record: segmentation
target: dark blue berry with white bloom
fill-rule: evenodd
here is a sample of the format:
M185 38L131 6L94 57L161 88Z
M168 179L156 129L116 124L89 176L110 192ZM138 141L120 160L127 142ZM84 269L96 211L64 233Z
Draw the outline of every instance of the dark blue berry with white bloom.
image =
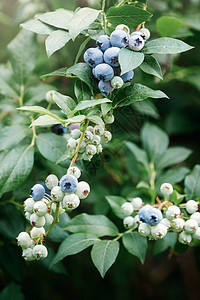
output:
M65 135L63 134L67 133L67 128L65 127L61 124L55 124L57 125L53 125L51 128L52 132L58 135Z
M100 80L98 84L98 89L99 87L100 92L103 96L107 96L112 90L113 89L111 85L110 81L106 81Z
M108 49L107 49L104 54L104 59L106 63L114 67L118 67L119 65L118 56L120 49L119 47L112 47Z
M114 47L117 47L121 48L126 46L128 42L128 34L123 30L116 30L112 32L110 38L111 45Z
M45 193L45 188L40 184L35 184L31 189L30 195L34 198L33 199L37 201L42 199L44 197Z
M78 182L77 178L75 176L71 175L64 175L60 180L60 187L63 192L68 193L72 193L76 191L77 190Z
M151 206L147 204L148 205L146 205L139 210L139 220L146 223L145 217L145 213L151 208Z
M132 79L134 75L134 70L133 72L132 70L122 75L121 76L122 80L123 78L124 83L130 82Z
M99 36L96 42L96 44L99 50L103 51L103 52L107 50L107 49L111 47L110 38L106 35L103 35Z
M140 51L144 46L144 40L140 35L136 34L135 34L131 36L129 40L128 45L130 49L136 51Z
M154 207L149 207L151 208L147 210L144 215L145 221L147 224L152 225L157 225L161 221L163 217L161 211L158 209Z
M90 67L94 67L99 64L102 63L103 63L103 55L102 51L97 48L89 48L89 50L88 48L84 54L84 60Z
M110 80L114 77L114 73L113 69L109 64L103 63L98 65L97 65L94 70L94 76L99 80L109 81Z

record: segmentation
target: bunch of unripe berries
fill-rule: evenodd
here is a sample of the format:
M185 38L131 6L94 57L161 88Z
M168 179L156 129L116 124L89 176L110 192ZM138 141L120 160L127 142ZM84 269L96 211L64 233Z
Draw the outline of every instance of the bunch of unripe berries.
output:
M164 202L157 205L153 206L149 204L143 205L142 199L138 197L133 199L129 202L122 203L121 209L126 216L123 221L125 228L137 227L138 231L141 235L150 239L160 239L166 236L167 232L170 231L177 233L178 237L178 241L183 244L189 244L193 241L200 240L200 214L198 211L198 204L195 200L190 200L183 204L179 207L168 201L167 199L173 191L173 186L169 183L163 183L160 189L165 198ZM180 208L185 208L187 216L183 213L182 213ZM132 215L135 209L137 214L133 217Z
M130 34L130 30L127 25L122 24L117 26L110 36L104 35L99 36L96 42L97 48L88 48L84 54L84 61L92 68L92 72L95 78L99 80L98 85L99 90L102 95L106 96L114 89L118 89L122 87L124 83L130 82L134 75L134 71L132 70L122 75L121 76L121 71L118 57L120 49L126 47L134 51L140 51L144 46L146 40L150 37L150 33L148 29L143 28Z
M103 148L103 143L107 143L112 139L112 135L110 131L106 130L105 125L106 124L102 125L88 126L84 134L83 140L82 140L79 152L79 159L81 159L89 161L92 159L95 154L98 154L102 152ZM66 134L67 142L67 147L69 151L68 157L69 155L70 159L75 154L77 145L79 144L79 141L82 133L80 129L80 125L78 124L74 125L76 126L71 126L70 129L70 134L68 137ZM111 114L107 114L104 118L105 123L110 124L115 121L114 120L114 116Z
M43 244L44 239L48 234L47 228L53 224L55 216L51 213L63 214L66 210L68 212L77 208L80 203L80 199L83 199L87 197L90 191L90 187L88 183L84 181L77 181L81 175L81 170L74 166L68 169L66 174L59 181L56 175L51 174L46 178L45 182L46 188L50 191L46 193L43 184L36 184L31 188L30 197L24 201L24 209L26 218L29 220L32 227L30 234L26 232L22 232L18 235L17 240L23 251L22 255L25 260L30 261L47 257L48 253L47 248Z

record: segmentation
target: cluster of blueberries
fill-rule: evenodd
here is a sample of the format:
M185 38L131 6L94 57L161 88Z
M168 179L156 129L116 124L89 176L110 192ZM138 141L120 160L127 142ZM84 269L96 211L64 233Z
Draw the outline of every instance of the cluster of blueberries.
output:
M123 221L125 228L138 227L138 231L141 235L150 239L160 239L166 236L167 232L170 230L178 234L178 239L180 243L185 244L189 244L193 241L200 240L200 212L198 212L198 204L195 200L190 200L185 203L184 207L188 215L186 218L178 206L174 205L170 202L167 202L171 205L164 209L165 213L165 217L163 219L163 213L161 212L161 208L159 209L148 204L144 205L141 198L137 197L138 198L133 198L130 202L126 202L122 204L121 208L123 212L126 216ZM163 183L160 188L162 193L165 197L165 200L173 191L173 186L169 183ZM135 217L131 216L135 209L138 213Z
M36 184L31 188L30 197L24 201L25 216L29 220L32 227L30 233L24 232L19 233L17 240L23 251L22 256L25 260L29 261L42 259L47 257L48 253L47 248L42 244L48 232L46 232L45 228L51 226L54 221L53 212L55 213L57 208L59 214L76 209L80 203L80 199L83 199L87 197L90 191L90 187L88 183L84 181L78 181L78 179L81 175L80 169L74 166L68 169L66 174L59 181L56 175L51 174L46 178L45 183L50 192L49 194L45 193L45 187L41 184Z
M86 161L91 161L91 160L95 154L99 154L103 149L102 143L107 143L112 139L112 135L110 131L106 130L105 125L104 123L104 126L100 125L90 126L88 126L83 138L79 152L79 159L88 160ZM71 134L63 136L67 138L67 147L69 151L69 155L68 153L69 158L73 157L74 154L76 150L76 147L78 144L82 133L80 129L80 123L70 124L70 133ZM112 114L108 114L104 119L105 122L110 124L115 121L114 120L114 116Z
M142 28L138 31L133 32L129 35L130 32L129 27L123 24L119 24L115 29L110 36L104 35L99 36L96 42L97 48L88 48L84 54L84 61L92 68L92 72L95 78L99 81L98 86L99 90L103 96L107 96L113 89L117 89L122 87L124 83L130 82L133 78L134 74L133 70L121 75L121 71L118 58L119 52L121 48L127 47L134 51L140 51L144 46L146 40L150 37L150 33L148 29Z

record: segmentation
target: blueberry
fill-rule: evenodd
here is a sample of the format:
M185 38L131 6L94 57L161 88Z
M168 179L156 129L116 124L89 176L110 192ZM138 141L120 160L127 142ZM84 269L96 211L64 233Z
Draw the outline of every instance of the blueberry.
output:
M133 72L132 70L122 75L121 76L122 80L123 78L124 83L129 82L131 81L134 75L134 70Z
M113 89L111 85L110 81L106 81L100 80L98 86L98 87L100 91L103 96L107 96L112 90Z
M80 123L72 123L71 125L70 123L69 130L70 132L75 129L80 129Z
M114 67L118 67L119 65L118 58L118 54L120 50L120 48L116 47L112 47L108 49L107 49L104 54L104 59L106 63Z
M42 199L44 196L45 192L45 188L40 184L35 184L31 189L30 194L33 198L33 199L37 201Z
M111 45L114 47L117 47L121 48L126 46L128 42L128 34L123 30L116 30L112 32L110 38Z
M134 31L136 32L131 33L130 37L132 37L134 35L139 35L144 39L142 40L146 40L146 38L145 36L142 32L138 31Z
M130 38L128 44L130 49L136 51L140 51L144 46L144 39L138 34L133 34Z
M113 69L109 64L103 63L98 65L97 65L94 70L94 76L99 80L109 81L110 80L114 77L114 73Z
M103 63L103 55L102 51L97 48L89 48L89 50L88 48L84 54L84 60L90 67L94 67L99 64L102 63Z
M111 47L110 38L106 35L102 35L100 36L99 36L98 40L97 38L96 44L99 50L103 51L103 52L107 50L107 49Z
M57 125L53 125L51 128L52 132L58 135L63 135L67 132L67 128L65 127L61 124L55 124Z
M38 184L40 184L44 187L45 191L46 194L50 195L50 189L48 188L47 187L45 183L43 182L38 182Z
M139 212L139 220L146 223L145 218L145 213L152 207L150 205L146 205L140 209Z
M62 191L68 193L72 193L76 191L77 190L78 182L77 178L75 176L71 175L64 175L60 180L60 187Z
M159 209L152 207L146 211L144 215L145 221L147 224L152 225L157 225L162 219L163 218L162 215L161 211Z

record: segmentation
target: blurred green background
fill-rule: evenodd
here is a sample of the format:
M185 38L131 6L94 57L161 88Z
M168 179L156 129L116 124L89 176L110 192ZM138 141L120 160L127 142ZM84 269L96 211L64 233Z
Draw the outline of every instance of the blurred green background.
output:
M114 179L103 168L98 158L88 164L87 180L91 182L92 192L90 197L81 208L79 212L98 213L106 213L122 228L120 221L114 218L103 196L108 194L119 195L125 195L131 188L129 177L124 171L124 159L120 160L118 153L125 133L128 139L137 141L143 123L148 120L159 126L170 135L170 145L185 146L193 150L193 154L187 161L187 166L191 168L200 161L200 56L200 0L170 0L166 1L148 0L148 10L154 14L152 20L146 25L150 30L153 37L160 37L155 21L162 16L173 16L183 21L182 25L176 36L195 47L195 49L172 58L168 56L157 57L161 63L164 76L164 80L160 81L137 70L134 80L155 89L161 89L169 96L171 100L157 100L147 106L138 105L120 109L115 114L116 121L114 128L112 128L114 139L111 150L105 150L105 158L110 169L123 178L122 185ZM75 256L70 256L64 260L64 268L59 268L48 272L48 262L32 263L26 264L21 257L21 250L16 245L14 238L15 232L8 233L7 237L0 231L1 242L0 247L0 289L8 288L1 294L0 299L21 299L21 289L26 299L67 299L72 297L76 299L111 299L199 299L200 269L200 248L191 248L183 253L175 254L167 251L156 256L152 256L151 243L144 266L134 257L122 250L116 262L103 280L90 261L89 249ZM77 7L90 6L96 8L100 7L100 1L92 0L88 1L54 0L39 1L19 0L0 0L0 39L1 43L0 64L6 64L8 57L6 45L19 33L19 24L32 17L36 14L54 10L60 7L73 10ZM75 43L70 42L61 50L48 59L45 52L43 36L36 36L40 49L38 62L33 74L37 77L62 67L72 65L82 40L78 39ZM21 204L33 183L48 175L48 171L54 169L61 173L60 167L55 167L44 164L41 168L41 163L37 159L30 178L23 186L15 192L15 199ZM8 223L12 224L20 213L12 204L0 210L0 228ZM74 81L57 77L52 83L52 78L48 79L47 83L55 85L61 93L73 96L73 87ZM24 228L24 219L21 218L17 229L15 223L12 227L19 233L19 227ZM106 1L107 8L118 1ZM48 242L56 249L59 244ZM13 292L12 296L8 291L9 287ZM5 215L10 217L5 220Z

